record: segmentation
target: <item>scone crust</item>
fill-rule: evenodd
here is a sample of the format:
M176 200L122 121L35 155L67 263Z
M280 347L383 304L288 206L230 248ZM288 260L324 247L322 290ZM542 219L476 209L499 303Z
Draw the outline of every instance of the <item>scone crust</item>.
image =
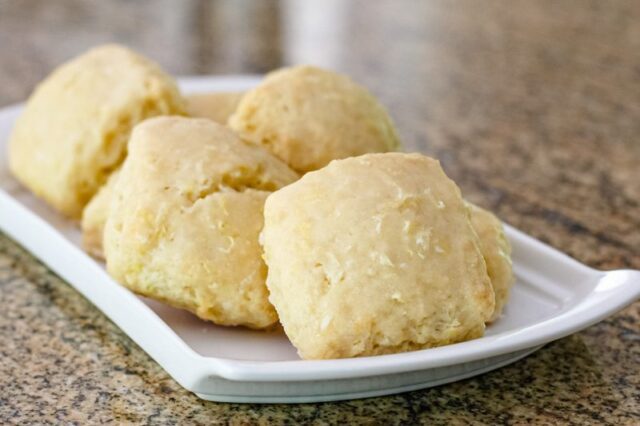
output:
M83 210L81 224L84 248L93 256L103 260L102 237L114 184L117 171L115 171L89 202ZM188 115L192 117L207 118L221 124L225 124L228 118L236 108L244 93L237 92L217 92L215 93L194 94L185 96L187 107Z
M125 157L127 140L131 129L137 122L152 116L185 113L185 105L172 78L165 74L157 65L128 49L115 45L108 45L95 48L59 67L39 85L29 99L23 112L17 121L10 140L9 161L11 170L22 183L62 213L75 219L79 219L83 208Z
M269 269L267 282L271 301L277 310L286 333L304 359L338 358L398 352L447 344L482 336L485 322L494 311L494 296L476 235L472 228L458 188L444 173L437 161L418 154L387 153L366 155L332 162L326 168L306 174L302 179L270 195L265 205L265 224L261 239Z
M116 182L104 236L104 246L108 271L120 282L134 291L191 311L200 317L224 325L241 325L257 328L267 327L277 321L277 315L268 300L268 292L265 285L266 271L258 238L263 222L262 210L264 201L269 193L297 179L297 175L278 159L262 149L243 142L230 130L209 120L172 117L161 117L145 121L134 129L130 143L130 151Z
M104 229L108 216L111 202L117 177L119 176L119 170L115 170L110 176L108 180L99 190L83 210L81 219L82 243L85 250L94 257L104 260L103 243L103 237Z
M192 117L207 118L221 124L226 124L229 118L237 108L244 94L243 92L217 92L215 93L202 93L187 95L186 97L188 114Z
M399 140L393 122L383 107L367 90L343 75L311 66L300 66L271 72L262 83L243 97L236 111L229 119L229 124L243 139L267 148L298 172L306 172L318 169L326 165L332 160L374 152L384 152L396 150L399 146Z
M494 321L498 319L502 313L503 309L509 298L510 291L514 281L511 256L511 246L506 236L501 222L494 214L471 203L466 203L470 213L471 223L479 238L481 251L487 266L487 270L495 295L495 309L489 321Z

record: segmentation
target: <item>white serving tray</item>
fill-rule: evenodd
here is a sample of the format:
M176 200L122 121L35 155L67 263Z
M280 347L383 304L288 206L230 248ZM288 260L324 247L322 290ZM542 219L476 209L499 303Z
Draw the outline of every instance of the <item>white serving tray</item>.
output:
M602 272L590 268L508 226L506 230L513 247L513 259L517 280L503 317L487 329L485 337L462 343L431 349L391 355L338 360L302 361L281 331L265 333L238 328L221 327L199 320L190 314L135 295L111 279L106 273L103 265L85 254L80 247L80 235L76 225L64 219L35 198L10 175L7 165L7 140L14 122L21 110L21 104L0 110L0 228L40 259L99 308L185 388L208 400L235 402L312 402L351 399L390 394L434 386L481 374L513 362L531 353L547 343L580 330L607 317L640 297L640 271L626 270ZM259 81L256 76L183 78L180 82L185 93L211 91L244 91Z

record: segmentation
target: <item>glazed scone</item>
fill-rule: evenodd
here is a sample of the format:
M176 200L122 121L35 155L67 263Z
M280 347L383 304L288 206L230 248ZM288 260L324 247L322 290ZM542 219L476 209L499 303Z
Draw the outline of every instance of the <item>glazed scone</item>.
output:
M475 205L467 202L466 204L470 213L471 223L479 238L481 251L487 266L487 270L495 295L495 310L489 321L494 321L500 317L504 306L508 300L511 288L513 284L514 280L512 269L511 252L511 247L509 242L504 233L504 230L501 222L494 214Z
M325 166L332 160L369 153L393 151L399 149L399 141L393 122L383 107L368 91L344 75L310 66L298 66L269 73L263 82L244 96L228 123L243 139L266 148L299 172L308 172Z
M268 270L267 286L285 331L303 359L339 358L400 352L453 343L478 337L483 334L485 323L494 312L494 296L476 234L472 229L459 189L445 174L436 160L417 154L385 153L332 161L326 168L307 174L298 181L270 195L265 204L265 223L261 238Z
M9 162L12 173L27 187L63 214L75 219L79 219L83 208L125 157L127 141L132 127L146 118L159 115L183 114L185 110L184 102L173 80L152 62L128 49L114 44L95 48L56 69L33 92L16 124L10 139Z
M277 315L268 300L268 292L265 285L266 269L258 239L263 223L263 203L270 192L294 181L298 176L283 163L262 148L243 142L230 129L206 119L174 117L159 117L144 122L135 127L129 145L129 153L116 180L104 234L104 249L108 271L115 279L135 292L193 312L201 318L225 325L241 325L257 328L267 327L277 321Z
M119 170L112 173L106 183L99 190L83 210L81 222L82 238L82 243L85 250L93 256L99 259L104 259L103 246L103 233L105 224L107 219L115 182L119 174Z
M228 119L236 109L244 93L236 92L220 92L216 93L210 93L186 95L188 114L193 117L207 118L221 124L226 124Z

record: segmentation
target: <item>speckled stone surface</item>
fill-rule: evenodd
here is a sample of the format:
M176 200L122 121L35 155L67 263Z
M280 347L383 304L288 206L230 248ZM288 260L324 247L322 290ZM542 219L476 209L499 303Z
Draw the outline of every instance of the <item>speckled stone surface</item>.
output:
M390 109L408 148L437 156L468 198L497 212L506 221L591 266L606 269L640 266L640 3L629 1L487 1L378 1L276 2L72 1L0 0L0 106L22 100L53 66L95 44L113 40L124 43L152 57L174 74L260 73L283 64L310 62L344 71L371 88ZM337 403L294 405L246 405L205 402L180 387L134 343L79 294L4 235L0 235L0 424L83 424L110 423L155 424L527 424L640 424L640 302L589 329L551 344L518 363L472 379L436 388L387 397Z

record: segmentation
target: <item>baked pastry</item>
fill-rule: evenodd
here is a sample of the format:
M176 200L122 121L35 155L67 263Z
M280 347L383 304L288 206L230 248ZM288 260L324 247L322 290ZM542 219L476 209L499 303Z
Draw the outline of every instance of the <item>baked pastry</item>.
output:
M307 174L298 181L270 195L265 204L265 223L261 238L265 260L269 269L267 282L271 301L277 311L285 331L303 359L339 358L400 352L448 344L479 337L494 310L494 296L476 234L473 230L458 187L444 173L437 161L419 154L385 153L332 161L326 168Z
M184 103L173 80L152 62L126 48L114 44L95 48L59 67L34 90L17 122L10 139L9 158L11 171L27 187L63 214L75 219L80 217L83 208L125 157L127 142L131 128L137 123L151 116L184 113Z
M104 259L103 246L103 237L104 227L107 220L115 182L119 174L119 170L112 172L107 182L103 185L86 206L82 213L81 225L82 235L82 243L85 250L93 256L99 259Z
M310 66L300 66L271 72L263 82L244 96L228 123L243 139L266 148L299 172L308 172L325 166L332 160L374 152L384 152L398 149L399 141L394 125L386 111L368 91L345 76L333 72Z
M481 252L486 262L488 275L491 281L495 296L495 310L489 321L497 320L502 312L504 306L508 300L510 291L514 281L512 269L511 252L511 246L505 235L502 224L498 218L490 212L472 204L467 202L467 206L469 210L470 214L471 223L479 238Z
M206 119L174 117L159 117L144 122L135 127L129 145L129 153L116 180L104 234L104 247L108 272L118 281L135 292L193 312L201 318L223 325L243 325L255 328L268 327L277 321L277 315L268 300L268 292L265 285L266 269L258 239L263 223L263 203L270 192L294 181L299 177L282 162L263 149L243 142L230 129Z
M186 96L188 112L190 116L195 117L207 118L221 124L226 124L228 119L236 109L244 93L238 92L220 92L216 93L212 93L194 94Z
M102 235L107 216L112 190L117 172L114 172L105 185L100 189L83 210L81 224L84 249L99 260L104 258L102 247ZM224 125L228 118L235 109L244 93L228 93L195 94L186 96L187 109L189 116L207 118Z

